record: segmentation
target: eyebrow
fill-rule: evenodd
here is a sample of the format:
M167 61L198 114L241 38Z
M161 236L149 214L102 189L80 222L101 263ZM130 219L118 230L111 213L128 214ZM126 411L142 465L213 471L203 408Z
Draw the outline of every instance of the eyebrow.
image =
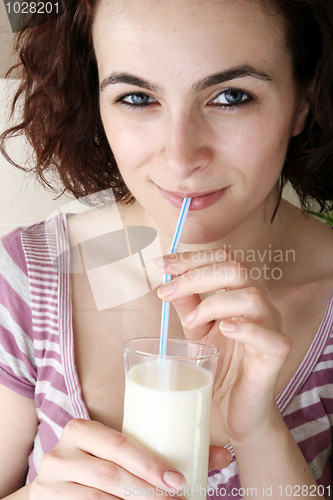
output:
M156 92L160 90L157 86L152 84L145 80L135 76L127 73L113 73L104 79L100 86L100 91L102 91L109 85L120 83L124 83L130 85L137 86L153 92Z
M254 77L261 80L268 81L272 81L272 78L267 74L261 71L257 70L251 66L246 65L239 67L234 68L209 76L202 80L197 82L192 86L191 91L193 93L199 92L208 88L212 86L239 78L249 77Z
M248 65L233 68L208 76L208 77L193 84L191 88L191 93L196 93L218 84L238 78L248 77L248 76L267 81L272 81L272 78L267 74ZM114 72L102 81L100 87L100 91L102 91L109 85L120 83L124 83L126 84L140 87L152 92L162 91L159 87L143 79L127 73L118 73Z

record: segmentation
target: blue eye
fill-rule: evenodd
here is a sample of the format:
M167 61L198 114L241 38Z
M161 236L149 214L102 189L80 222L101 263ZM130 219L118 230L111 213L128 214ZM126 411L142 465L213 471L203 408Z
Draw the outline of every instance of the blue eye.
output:
M156 101L153 98L146 94L140 92L128 94L121 98L117 101L125 105L133 107L144 107Z
M236 89L229 89L222 92L211 102L223 107L231 107L246 103L254 99L251 96L243 91Z

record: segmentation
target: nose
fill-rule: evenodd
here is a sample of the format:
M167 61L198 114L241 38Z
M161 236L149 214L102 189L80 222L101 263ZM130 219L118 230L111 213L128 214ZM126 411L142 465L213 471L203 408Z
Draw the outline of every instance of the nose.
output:
M159 162L171 173L178 179L183 179L187 178L195 172L205 169L210 165L212 158L212 150L209 141L209 135L207 132L207 125L204 119L194 113L186 112L188 113L180 113L176 116L166 116L161 136L162 140L159 155Z

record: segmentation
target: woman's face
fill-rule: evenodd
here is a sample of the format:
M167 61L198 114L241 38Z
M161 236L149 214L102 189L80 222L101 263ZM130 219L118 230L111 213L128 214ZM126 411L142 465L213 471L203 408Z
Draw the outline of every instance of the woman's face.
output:
M123 178L148 220L152 217L161 229L172 236L183 197L192 196L193 200L183 239L187 244L217 241L236 231L244 231L245 223L253 231L261 224L270 220L278 198L278 182L290 138L302 131L308 108L307 102L296 86L292 75L291 58L285 47L283 21L262 11L257 2L240 0L130 0L101 0L96 10L93 28L93 36L100 78L100 110L106 134Z

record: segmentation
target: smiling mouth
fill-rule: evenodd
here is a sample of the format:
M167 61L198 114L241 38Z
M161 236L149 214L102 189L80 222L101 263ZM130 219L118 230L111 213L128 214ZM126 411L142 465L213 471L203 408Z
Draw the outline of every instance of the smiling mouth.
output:
M177 208L181 208L184 198L193 198L190 206L190 210L201 210L209 207L216 203L225 193L227 191L228 187L217 190L202 192L182 192L184 193L168 191L159 187L155 184L161 195L173 206Z

